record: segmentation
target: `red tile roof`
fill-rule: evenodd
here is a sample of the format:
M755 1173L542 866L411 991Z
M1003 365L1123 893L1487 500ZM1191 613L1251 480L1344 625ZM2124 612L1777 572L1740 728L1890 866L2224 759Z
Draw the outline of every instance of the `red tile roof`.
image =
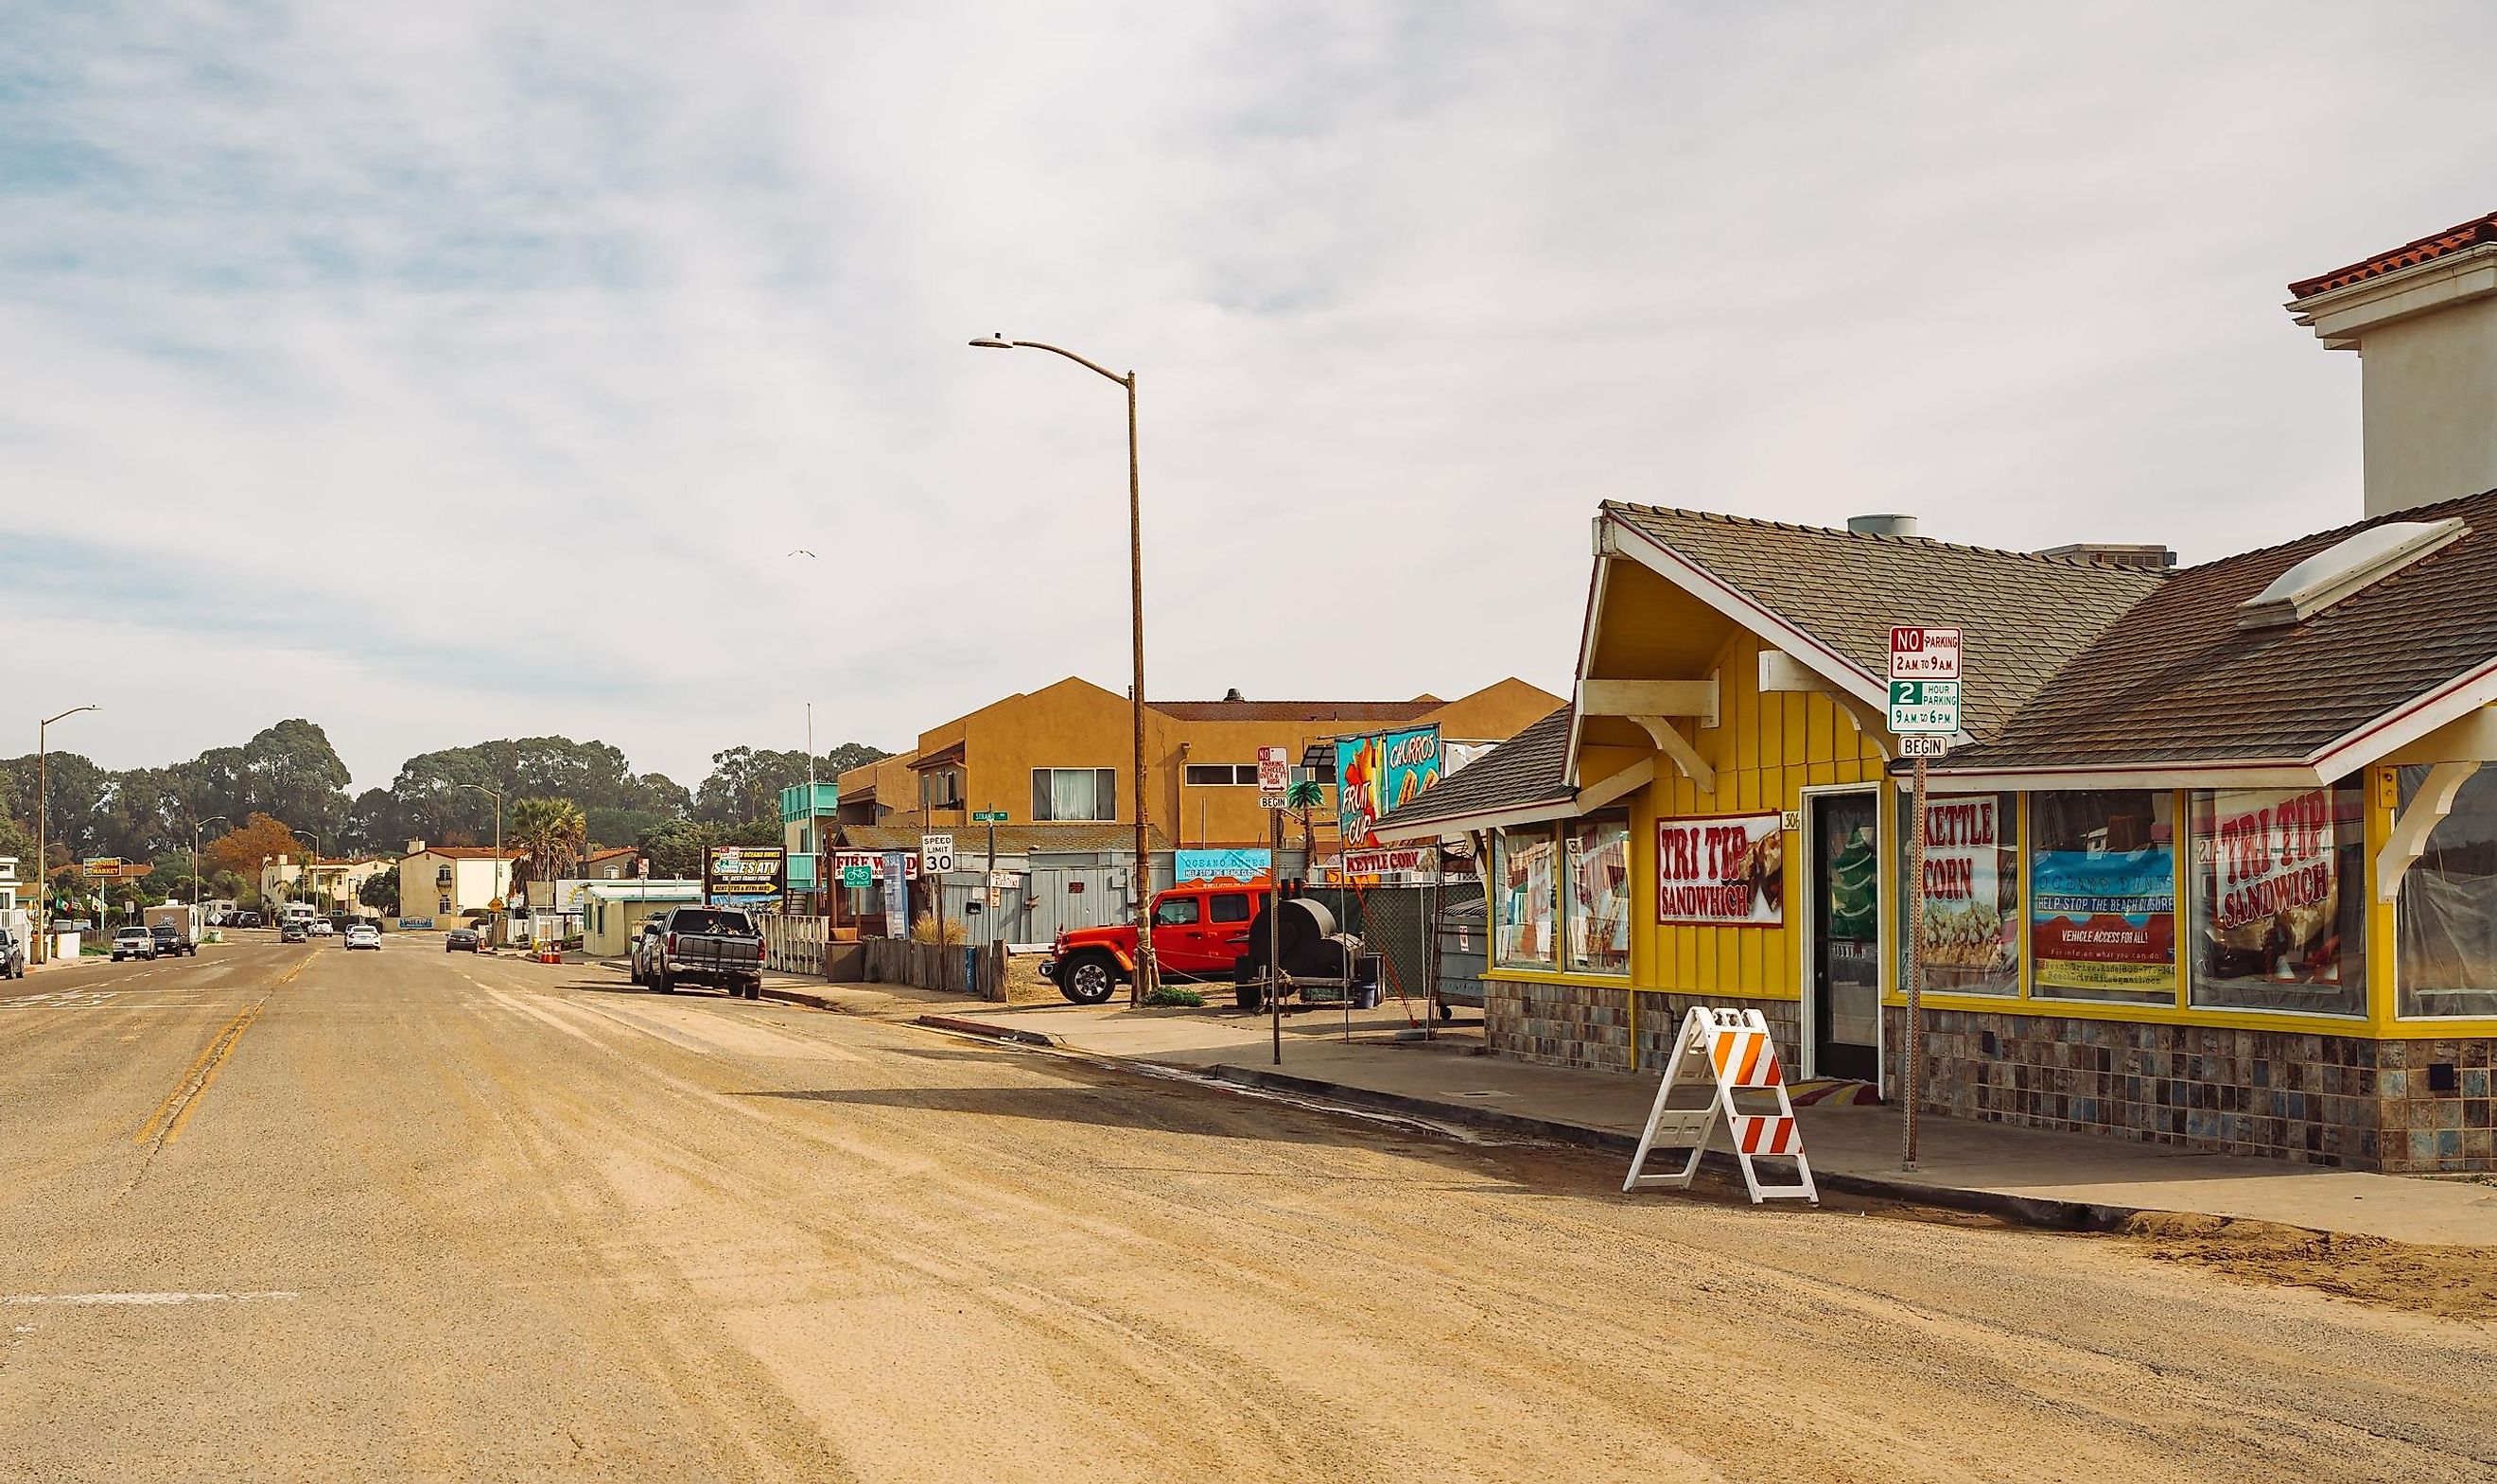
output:
M2340 268L2288 285L2293 298L2303 299L2404 268L2481 243L2497 242L2497 212L2492 212Z

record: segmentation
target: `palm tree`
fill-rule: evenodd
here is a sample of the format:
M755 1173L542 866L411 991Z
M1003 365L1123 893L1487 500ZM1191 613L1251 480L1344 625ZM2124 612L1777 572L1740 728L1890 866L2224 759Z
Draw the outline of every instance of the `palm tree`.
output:
M1315 878L1317 854L1314 821L1316 812L1324 805L1324 786L1312 778L1291 784L1285 796L1286 807L1299 813L1303 836L1304 861L1304 878Z
M528 880L560 880L576 868L585 846L585 819L578 805L566 798L526 798L514 803L509 823L509 837L528 852L522 868Z

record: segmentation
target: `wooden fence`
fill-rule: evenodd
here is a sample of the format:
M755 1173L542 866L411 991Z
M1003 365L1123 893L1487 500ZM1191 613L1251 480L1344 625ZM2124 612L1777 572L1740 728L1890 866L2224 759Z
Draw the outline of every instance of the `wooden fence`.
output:
M828 942L826 918L759 913L767 968L842 983L887 983L1004 1000L1006 952L1003 944L937 946L901 939L872 938L855 942Z

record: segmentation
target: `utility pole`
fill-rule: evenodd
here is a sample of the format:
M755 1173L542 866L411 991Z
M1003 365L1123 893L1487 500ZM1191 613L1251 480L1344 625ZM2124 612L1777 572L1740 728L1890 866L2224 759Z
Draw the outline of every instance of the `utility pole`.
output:
M191 905L196 909L201 906L202 892L201 846L202 833L205 824L219 822L232 822L229 816L210 816L204 820L194 819L194 848L192 853L194 879L194 892Z
M1280 959L1280 914L1283 902L1280 865L1283 837L1283 815L1281 810L1270 809L1270 850L1267 960L1267 990L1273 1064L1281 1065L1280 1018L1280 1009L1281 981Z
M39 722L39 771L37 805L38 852L36 867L39 897L36 934L36 963L48 962L50 951L48 922L51 899L50 873L47 859L47 726L79 712L101 710L95 704L71 709Z
M502 834L503 794L497 790L474 783L464 783L459 786L487 794L494 801L494 840L491 875L493 882L493 920L500 926L507 909L508 889L506 884ZM458 908L455 867L455 884L453 898L455 919Z

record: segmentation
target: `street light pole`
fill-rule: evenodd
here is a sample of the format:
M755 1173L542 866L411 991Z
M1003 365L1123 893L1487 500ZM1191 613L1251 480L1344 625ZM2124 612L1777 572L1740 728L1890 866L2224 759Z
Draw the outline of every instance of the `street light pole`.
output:
M1126 402L1130 532L1133 766L1132 770L1135 821L1133 884L1137 935L1137 971L1130 989L1130 1005L1139 1004L1157 987L1157 968L1152 935L1152 885L1147 816L1148 786L1146 745L1145 651L1136 374L1131 370L1122 375L1066 349L1042 342L1007 339L999 335L970 340L973 348L1032 348L1056 353L1123 387Z
M79 712L101 710L95 704L71 709L39 722L39 771L37 806L38 853L36 868L38 898L35 963L48 962L50 953L48 920L51 893L47 855L47 726Z
M307 901L311 900L310 894L317 893L317 878L315 874L321 848L321 833L308 829L290 829L289 833L309 836L313 841L313 853L297 878L303 886Z
M490 869L494 884L493 915L498 924L507 906L507 890L504 878L502 837L503 794L497 790L474 783L464 783L459 786L487 794L494 801L494 858ZM458 909L456 883L453 896L455 919Z
M194 892L191 904L195 909L200 907L202 895L201 845L202 835L205 824L219 822L233 822L229 816L210 816L205 819L194 819L194 849L192 853L194 872Z

